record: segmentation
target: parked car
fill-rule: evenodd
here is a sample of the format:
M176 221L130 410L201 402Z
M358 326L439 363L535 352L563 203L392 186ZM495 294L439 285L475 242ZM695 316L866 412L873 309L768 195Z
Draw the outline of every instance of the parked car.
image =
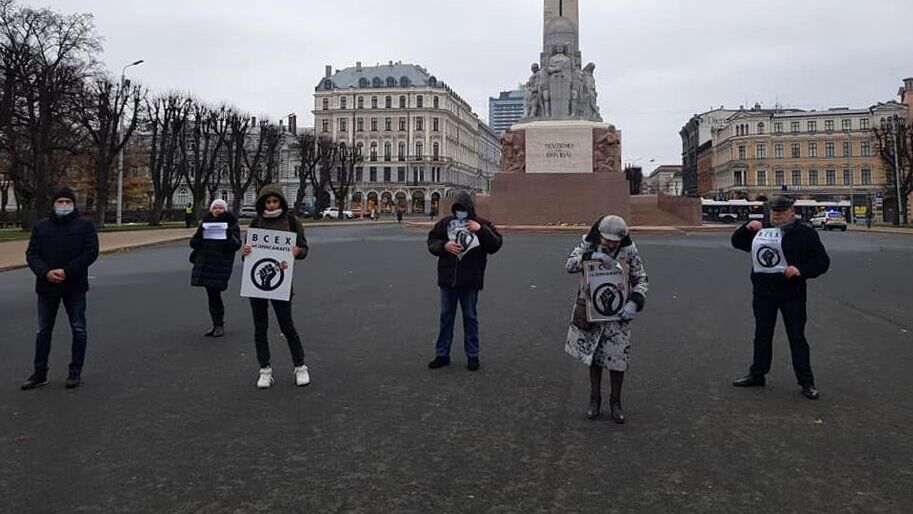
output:
M314 208L313 204L302 203L297 212L297 217L308 218L314 216Z
M340 219L340 213L339 209L335 207L332 207L325 210L321 213L322 218L327 219ZM341 215L346 219L353 219L354 215L352 211L344 210Z
M257 217L257 211L255 206L242 206L239 213L238 217L244 219L242 218L247 218L252 219Z
M812 227L827 230L836 230L847 231L847 221L841 212L828 211L826 212L821 212L816 214L809 220Z

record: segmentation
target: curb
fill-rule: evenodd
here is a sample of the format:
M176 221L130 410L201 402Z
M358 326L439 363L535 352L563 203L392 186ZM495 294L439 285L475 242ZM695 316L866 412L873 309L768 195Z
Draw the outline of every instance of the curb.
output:
M138 249L152 247L165 244L168 244L189 239L191 236L174 237L157 241L144 243L140 243L124 246L120 246L106 249L99 252L99 255L107 255L117 253L123 253ZM27 268L27 264L23 263L22 264L12 265L13 266L0 267L0 273Z
M634 233L664 235L677 235L701 233L728 232L734 230L732 225L708 225L706 226L637 226L629 227L630 231ZM517 225L509 225L505 226L497 226L498 230L504 232L534 233L549 234L580 233L588 231L591 227L586 225L551 226ZM415 229L431 229L435 224L426 222L408 222L407 227Z

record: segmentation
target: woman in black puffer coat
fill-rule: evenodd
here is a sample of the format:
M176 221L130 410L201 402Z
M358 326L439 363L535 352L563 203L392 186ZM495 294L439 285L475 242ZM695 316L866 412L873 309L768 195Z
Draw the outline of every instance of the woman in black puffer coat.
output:
M232 274L236 253L242 246L237 218L228 212L226 201L216 200L211 204L209 213L205 216L190 243L192 250L191 261L194 265L192 273L192 286L206 288L213 328L205 333L205 337L222 337L224 333L224 316L225 310L220 293L226 290Z

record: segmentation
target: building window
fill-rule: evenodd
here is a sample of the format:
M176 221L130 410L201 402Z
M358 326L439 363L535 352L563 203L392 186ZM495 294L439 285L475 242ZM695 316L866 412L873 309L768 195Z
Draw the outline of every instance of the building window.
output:
M746 158L746 146L744 145L739 145L738 148L738 159L741 160L745 160Z
M826 120L825 123L825 131L828 132L832 132L834 129L834 121L832 120Z
M774 133L777 134L781 134L783 131L783 123L781 122L775 122L774 125Z
M343 118L342 118L338 120L339 132L347 132L347 119Z
M801 186L802 181L801 180L801 170L792 170L792 178L791 182L792 186Z
M757 173L757 185L760 186L766 186L767 184L767 174L766 170L758 170Z
M861 171L861 178L863 186L872 186L872 174L871 169L863 168Z
M808 156L811 158L817 158L818 156L818 146L817 142L809 142L808 151Z
M358 83L360 88L367 88L369 85L369 81L365 78L360 78Z
M439 101L439 97L435 96L433 99L433 107L434 109L438 109L440 108Z
M356 131L359 132L364 132L364 118L357 118L356 121Z
M370 148L370 160L375 163L378 159L378 145L376 142L372 142Z
M826 154L825 156L829 158L834 157L835 157L835 142L831 141L827 141L829 142L826 142Z
M401 166L397 168L397 178L398 182L405 182L406 180L406 168Z
M871 155L871 142L869 141L865 141L861 142L861 155L864 157L870 157Z
M415 154L417 160L422 160L423 158L423 143L419 142L417 142L415 146L416 149Z
M416 102L417 108L423 108L423 97L422 95L418 95L417 98L417 104Z
M404 142L400 142L398 148L398 160L403 161L407 160L406 159L406 143Z
M386 96L385 99L385 108L389 109L392 108L392 97L390 96Z
M372 132L376 132L378 129L378 120L376 117L372 117L371 119L370 126L371 124L370 129Z
M799 133L800 129L800 122L796 121L792 122L791 123L791 132L795 134Z
M818 177L818 171L814 169L810 170L809 171L809 185L813 186L817 186L819 184Z
M324 133L328 133L329 131L329 120L325 119L323 120L322 121L322 132Z
M399 131L403 132L407 130L407 118L403 117L399 117Z
M384 183L385 182L391 182L391 179L392 171L390 167L384 167L383 172Z
M733 182L734 186L745 186L745 170L736 170L733 174Z
M392 118L388 117L385 120L384 130L388 132L392 131Z
M369 178L370 182L377 182L377 168L375 167L370 167L369 170Z
M844 169L843 172L843 182L845 186L849 186L853 185L853 177L852 170L848 169Z
M399 97L399 108L402 109L406 109L407 107L407 97L403 95Z
M388 77L386 80L386 84L384 85L389 88L396 87L396 81L397 80L392 77Z
M440 146L438 142L434 142L433 144L432 151L432 158L434 161L438 161L440 157Z
M815 121L808 121L807 126L809 134L810 133L816 133L817 131L817 122Z
M415 122L416 131L423 131L424 129L424 118L416 117Z
M784 157L784 144L782 143L776 143L775 148L775 158L778 159L783 159Z
M852 128L852 120L850 119L846 119L842 120L842 130L847 131L851 130Z
M441 131L440 130L439 122L439 118L436 117L432 119L432 131L437 132Z
M798 143L793 143L791 149L791 154L792 158L796 159L801 158L801 145Z
M359 158L363 156L364 154L364 143L362 142L358 142L356 146L356 151Z
M322 101L322 110L329 110L329 98L323 98Z
M843 157L852 157L852 147L851 142L847 141L846 141L844 142L843 143Z
M363 168L359 167L355 169L355 181L358 182L362 182L364 177L363 170Z
M360 109L364 109L364 97L360 96L357 99L357 109L362 110Z
M340 108L344 110L348 109L347 108L347 97L344 97L344 96L340 98Z
M756 147L756 158L759 159L765 159L767 158L766 151L766 145L764 144L757 144Z
M860 119L860 129L863 130L868 130L870 127L870 120L867 118L864 118Z
M378 107L378 98L375 96L374 95L371 99L371 108L373 109L377 109Z
M826 170L826 185L829 186L836 186L836 171L831 169L832 170Z
M384 147L384 161L388 162L392 160L392 144L389 142L385 142Z
M760 136L761 135L765 134L765 124L762 122L761 122L757 124L757 132Z
M780 186L785 185L784 171L782 170L776 170L775 173L775 185Z

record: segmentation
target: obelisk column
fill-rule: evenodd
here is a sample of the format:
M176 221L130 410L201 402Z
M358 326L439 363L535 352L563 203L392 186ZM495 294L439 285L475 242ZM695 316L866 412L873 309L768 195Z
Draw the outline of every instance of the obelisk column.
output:
M550 20L560 16L568 19L574 23L575 27L579 30L579 0L544 0L544 27L547 27Z

